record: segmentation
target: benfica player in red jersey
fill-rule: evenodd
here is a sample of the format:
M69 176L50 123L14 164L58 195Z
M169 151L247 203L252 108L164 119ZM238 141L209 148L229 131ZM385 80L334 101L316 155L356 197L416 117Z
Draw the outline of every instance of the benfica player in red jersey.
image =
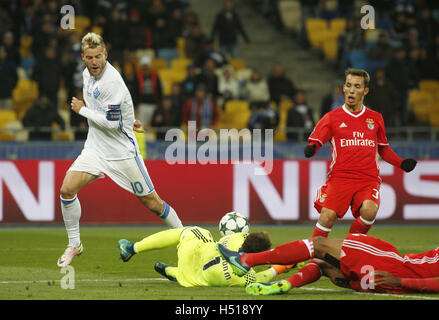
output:
M396 155L390 147L386 137L384 121L381 114L364 106L362 101L369 90L368 86L370 79L369 75L366 71L359 69L347 69L345 75L345 82L344 86L345 104L338 108L324 115L308 138L308 144L305 148L304 153L307 158L312 157L326 142L331 141L332 159L326 183L317 192L314 204L320 215L312 236L327 237L336 219L342 219L350 205L353 214L356 219L352 224L349 233L367 233L374 222L380 204L380 179L377 152L383 160L407 172L412 171L417 163L415 159L403 159Z
M439 247L423 253L400 255L395 247L388 242L368 235L360 234L349 234L343 239L331 239L320 237L294 241L277 246L271 250L257 253L247 253L231 251L218 244L218 249L226 261L232 265L234 273L241 276L256 265L271 264L289 265L312 259L309 263L290 278L276 282L266 283L254 283L246 287L247 293L251 295L267 295L284 293L295 287L299 287L318 280L323 275L328 276L333 283L342 287L352 288L357 291L384 293L432 292L439 293Z

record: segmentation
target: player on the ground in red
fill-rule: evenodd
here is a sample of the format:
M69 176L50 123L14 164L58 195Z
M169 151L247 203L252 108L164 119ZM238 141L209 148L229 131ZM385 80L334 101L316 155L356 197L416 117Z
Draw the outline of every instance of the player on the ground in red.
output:
M380 204L380 179L377 152L383 160L407 172L412 171L417 163L414 159L403 159L396 155L390 147L386 137L384 121L381 114L368 108L363 105L364 96L369 92L368 86L370 79L369 75L366 71L359 69L347 69L346 74L344 88L345 101L344 105L326 114L317 124L308 139L309 144L305 148L304 153L307 158L312 157L326 142L331 141L332 160L326 182L317 192L314 205L320 215L312 236L322 236L327 237L336 219L342 219L350 205L353 214L356 219L351 226L349 233L367 233L374 222Z
M290 242L276 247L271 250L257 253L247 253L231 251L219 244L218 248L223 257L231 264L234 272L238 275L244 275L252 266L267 264L279 264L283 265L292 264L311 259L309 263L290 278L270 283L255 283L246 287L247 293L253 295L267 295L284 293L295 287L299 287L318 280L322 274L329 277L334 284L359 291L385 293L430 292L439 293L439 247L423 253L400 255L393 245L383 240L365 234L349 234L343 239L330 239L323 237L318 237Z

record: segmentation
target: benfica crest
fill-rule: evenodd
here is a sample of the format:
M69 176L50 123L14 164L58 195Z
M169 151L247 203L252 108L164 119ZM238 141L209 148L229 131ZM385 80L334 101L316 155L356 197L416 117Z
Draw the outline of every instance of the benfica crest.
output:
M374 120L372 119L366 119L367 127L371 130L375 129L374 128Z

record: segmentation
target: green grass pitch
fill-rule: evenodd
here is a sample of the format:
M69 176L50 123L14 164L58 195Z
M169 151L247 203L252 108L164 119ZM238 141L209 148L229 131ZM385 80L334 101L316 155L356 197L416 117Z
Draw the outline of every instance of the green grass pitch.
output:
M135 256L127 263L123 263L119 258L117 246L118 239L139 240L148 235L164 229L164 227L138 226L110 226L106 227L82 226L81 237L85 248L83 254L73 260L75 289L62 289L64 275L56 265L56 261L65 248L66 242L66 233L63 226L23 227L6 227L2 226L0 232L0 300L25 300L29 299L44 300L84 299L91 300L140 300L245 300L251 302L257 300L380 300L384 299L403 300L426 300L439 299L439 295L429 294L421 294L385 295L358 293L351 290L336 287L323 277L317 282L295 289L284 295L261 297L248 296L243 288L184 288L163 278L153 270L154 262L161 261L176 266L176 247L142 253ZM376 224L369 234L391 242L399 249L401 253L426 251L439 246L439 225L382 225ZM313 225L282 225L276 226L254 225L252 231L266 230L270 235L274 245L298 239L308 238L312 233ZM333 229L330 238L342 238L347 234L348 225L338 224ZM215 226L204 226L211 231L215 239L219 239L219 233ZM287 277L293 274L294 270L281 276ZM64 284L71 284L64 280Z

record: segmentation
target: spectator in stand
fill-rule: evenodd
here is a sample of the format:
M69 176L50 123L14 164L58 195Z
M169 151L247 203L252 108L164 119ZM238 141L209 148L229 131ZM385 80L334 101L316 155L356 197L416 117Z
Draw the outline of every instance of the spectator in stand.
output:
M159 107L155 111L151 122L151 126L158 129L156 135L157 139L164 140L166 134L166 130L171 127L180 127L181 122L181 118L179 118L178 114L175 109L172 100L171 96L164 96Z
M219 79L218 86L218 91L220 98L220 104L223 105L230 100L235 100L239 99L240 95L240 86L238 80L234 78L234 70L232 66L228 65L224 67L223 66L222 75Z
M392 25L390 31L390 38L395 41L402 44L407 38L410 26L406 15L404 12L397 12L394 17Z
M44 51L44 57L38 59L34 67L32 77L38 84L39 92L43 93L51 101L50 105L57 110L58 106L58 90L59 90L62 73L62 66L59 62L57 58L55 49L52 47L46 47Z
M139 72L140 68L140 63L137 58L135 51L131 50L125 50L124 55L124 63L122 69L122 76L128 89L131 93L136 92L136 88L138 88L138 81L137 76ZM134 106L138 105L138 96L133 94L132 97Z
M386 126L391 127L396 126L398 122L397 119L398 115L399 95L397 90L393 84L387 79L386 72L384 68L377 68L371 81L369 85L369 92L365 98L365 104L374 110L381 113L386 124Z
M293 106L293 107L288 110L287 117L286 128L287 126L287 139L291 141L298 141L303 139L306 140L308 136L308 135L305 134L301 137L300 133L297 131L298 129L303 130L305 126L305 120L301 113L298 112L294 105Z
M219 51L215 48L215 44L213 40L209 39L205 41L204 46L204 50L203 50L201 55L195 60L195 65L198 67L203 67L206 61L206 60L211 59L214 61L217 68L220 68L227 64L227 60L225 56Z
M133 50L144 49L148 46L148 30L146 24L141 18L141 12L137 9L131 9L129 12L127 25L129 32L126 36L129 38L126 41L126 46L129 50Z
M173 109L178 119L178 125L181 125L182 111L184 104L186 101L185 97L182 92L182 89L179 82L174 82L171 86L171 92L169 96L172 102Z
M399 94L399 99L398 109L399 121L398 125L402 125L403 126L407 124L408 108L407 109L408 99L408 91L410 87L410 72L409 67L406 60L406 51L401 47L395 50L394 57L389 64L386 69L386 73L389 79L395 86Z
M321 118L327 113L345 104L345 99L343 91L343 83L336 83L333 87L332 92L325 96L322 101L321 106L321 111L320 118Z
M50 38L56 37L56 30L53 24L50 19L43 19L41 26L37 32L33 36L32 44L31 45L31 49L33 56L37 59L44 55L44 50L49 44Z
M183 27L184 23L183 18L183 14L182 9L177 7L171 10L170 18L166 20L168 21L168 27L169 31L173 38L177 39L178 38L183 36Z
M435 34L437 34L439 25L438 26L436 22L432 16L431 8L425 7L420 10L419 17L416 22L416 28L418 32L421 46L425 46L434 42Z
M418 84L421 79L421 74L419 68L419 58L420 52L419 48L412 48L412 49L408 51L408 56L407 63L409 70L409 79L410 83L409 85L410 89L417 88Z
M364 50L365 46L365 40L364 31L361 27L360 20L355 18L348 18L345 31L339 35L338 42L338 56L340 67L342 71L346 70L349 65L349 61L348 56L350 51L355 50Z
M264 101L256 102L257 101L250 103L250 107L253 111L248 123L248 127L250 130L257 129L261 129L263 135L265 129L273 129L277 126L278 118L276 112L272 109L269 103Z
M17 73L17 67L15 63L12 59L8 58L6 50L3 46L0 46L0 105L0 109L12 110L12 92L15 87L17 83L18 78Z
M203 33L200 25L193 25L189 35L186 37L185 44L185 51L186 57L194 61L204 54L205 44L207 41L207 39L204 33Z
M105 24L103 30L103 37L110 45L109 51L111 51L112 61L117 61L120 65L123 60L123 51L125 47L126 40L129 38L129 34L126 22L122 20L121 14L119 10L112 10L110 17Z
M256 101L264 101L268 102L270 99L270 94L267 82L261 75L258 70L253 70L250 79L246 81L243 89L243 94L242 92L244 98L251 102Z
M211 37L213 39L215 39L217 33L219 38L220 51L225 55L232 58L236 58L239 56L238 51L238 36L240 33L248 45L250 40L243 26L240 18L238 14L234 9L234 5L232 0L224 0L224 6L222 10L216 15L212 30Z
M419 55L417 69L419 76L420 79L437 79L438 77L437 72L438 74L438 62L437 58L438 56L439 50L433 55L429 55L427 49L423 47L419 48Z
M152 0L150 5L147 10L147 15L146 13L145 21L149 22L151 28L155 28L157 19L166 19L167 17L167 12L166 7L161 0Z
M213 127L218 119L218 114L216 105L215 100L207 96L207 92L204 85L199 84L196 89L195 96L187 100L184 106L182 116L182 125L187 126L189 121L196 121L197 128Z
M180 83L182 94L185 100L186 100L193 97L194 96L197 82L197 70L195 66L196 65L191 64L189 65L188 65L186 71L187 69L186 78Z
M269 89L271 102L272 100L277 104L284 98L292 100L296 92L296 89L293 82L286 75L283 66L279 63L274 63L267 81Z
M184 13L182 33L184 37L188 37L191 32L192 28L196 25L200 25L199 19L197 14L190 8L187 8Z
M8 31L3 35L2 44L4 47L6 51L8 58L8 60L12 60L18 66L19 66L21 62L21 58L19 50L19 46L15 43L14 35L13 33Z
M137 110L137 115L143 126L147 126L150 122L153 114L158 105L159 105L162 98L162 89L161 80L156 71L150 69L151 59L149 56L143 56L140 61L141 70L137 71L137 89L133 96L135 96L134 100L138 101Z
M32 128L29 133L29 140L51 140L51 134L50 128L52 128L53 123L57 123L63 131L65 129L65 125L64 121L60 116L55 106L51 105L51 102L49 98L42 93L40 96L27 111L22 121L24 127Z
M389 42L389 38L386 32L381 32L375 45L370 48L367 53L369 59L378 60L384 61L386 63L390 62L393 56L393 48L390 44Z
M315 123L313 117L313 110L308 104L306 99L306 95L305 91L301 90L298 90L295 95L293 100L294 104L294 109L303 117L304 121L305 137L303 138L307 138L308 136L312 131L315 125Z
M403 45L407 53L408 53L414 48L419 48L420 46L419 37L417 29L413 28L410 28L408 33L407 38L404 42Z
M154 48L158 57L167 60L169 64L171 60L178 57L178 53L175 48L176 48L177 40L174 35L168 27L166 18L157 18L155 25L152 30L153 41L154 43Z
M215 60L208 58L205 62L203 68L200 73L196 77L196 83L197 87L200 84L204 85L205 90L207 95L210 95L215 101L219 95L218 90L218 78L215 72L216 67Z

